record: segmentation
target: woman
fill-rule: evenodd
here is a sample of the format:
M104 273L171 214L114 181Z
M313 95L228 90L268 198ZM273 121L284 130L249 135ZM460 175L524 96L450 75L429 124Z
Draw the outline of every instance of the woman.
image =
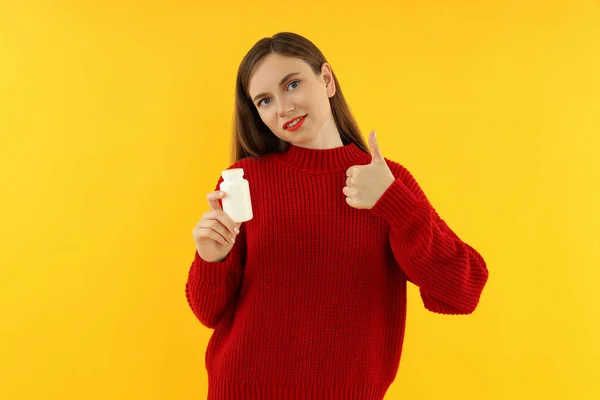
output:
M418 286L424 306L434 312L446 314L469 314L475 310L488 276L487 265L479 253L463 241L440 218L410 173L403 166L382 156L373 131L367 147L346 102L334 72L319 49L304 37L291 33L280 33L257 42L241 62L237 77L233 164L228 168L243 168L250 186L254 218L244 223L235 223L222 209L218 190L207 194L210 209L193 229L196 251L185 289L190 307L201 323L214 330L206 352L210 399L382 399L397 374L405 329L407 280Z

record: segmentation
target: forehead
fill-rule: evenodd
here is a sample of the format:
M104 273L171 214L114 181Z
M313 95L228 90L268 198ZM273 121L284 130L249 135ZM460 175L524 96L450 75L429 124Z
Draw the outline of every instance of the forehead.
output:
M298 72L305 74L312 71L309 65L301 59L283 56L273 52L261 60L256 66L250 80L248 90L251 95L260 92L264 91L277 86L280 80L286 75L290 73Z

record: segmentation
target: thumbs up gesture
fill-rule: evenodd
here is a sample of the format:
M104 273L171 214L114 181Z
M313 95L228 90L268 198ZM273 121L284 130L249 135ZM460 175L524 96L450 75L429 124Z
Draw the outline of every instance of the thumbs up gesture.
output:
M371 131L368 139L370 150L372 157L372 162L367 165L356 165L349 168L346 172L347 178L346 185L343 189L343 193L347 196L346 201L351 207L359 209L371 209L387 189L391 186L395 179L384 158L381 152L376 138L375 131Z

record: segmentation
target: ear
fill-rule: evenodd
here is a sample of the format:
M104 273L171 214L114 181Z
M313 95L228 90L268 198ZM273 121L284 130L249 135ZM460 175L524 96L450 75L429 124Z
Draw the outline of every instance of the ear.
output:
M331 67L328 63L324 62L321 68L321 72L323 77L323 79L326 85L326 92L328 97L330 98L334 96L336 92L336 90L335 81L333 77L333 73Z

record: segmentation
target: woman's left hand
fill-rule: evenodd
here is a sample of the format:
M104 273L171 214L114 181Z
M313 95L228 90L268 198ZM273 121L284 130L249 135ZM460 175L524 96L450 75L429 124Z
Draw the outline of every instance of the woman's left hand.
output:
M391 186L395 179L384 158L381 153L375 134L375 131L371 131L369 137L369 144L372 157L372 162L367 165L356 165L349 168L346 172L347 178L346 185L343 189L343 193L347 196L346 201L351 207L359 209L371 209L377 202L386 190Z

